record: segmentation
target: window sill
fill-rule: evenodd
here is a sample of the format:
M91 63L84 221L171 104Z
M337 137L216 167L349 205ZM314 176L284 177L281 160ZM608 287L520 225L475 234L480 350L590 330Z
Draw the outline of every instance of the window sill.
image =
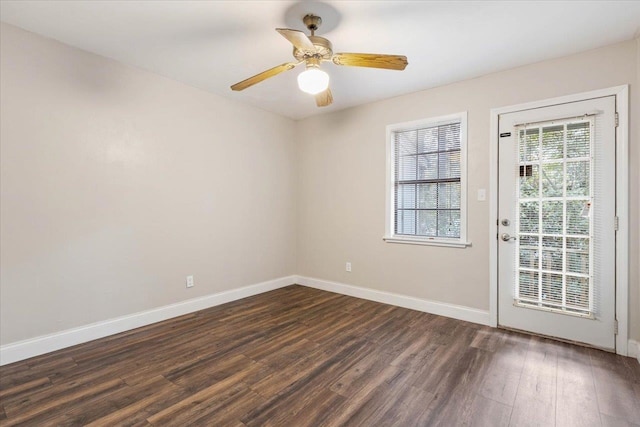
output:
M467 242L455 241L439 239L432 239L414 238L408 237L390 236L386 236L382 239L388 243L412 244L414 245L437 246L444 247L465 248L471 246L471 242Z

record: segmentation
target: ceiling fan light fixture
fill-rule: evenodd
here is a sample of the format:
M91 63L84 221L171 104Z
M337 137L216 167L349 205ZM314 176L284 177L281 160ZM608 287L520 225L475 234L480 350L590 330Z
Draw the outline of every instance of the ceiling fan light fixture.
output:
M367 67L371 68L395 70L404 70L408 63L406 56L398 55L359 53L334 53L332 43L324 37L316 36L315 32L323 21L318 15L308 14L302 19L304 24L312 35L307 36L303 31L284 28L276 28L276 31L293 45L293 56L296 62L287 62L257 74L231 86L233 91L241 91L274 76L292 69L301 64L306 64L306 70L300 73L297 78L300 90L314 96L317 107L326 107L332 104L333 97L329 84L330 76L319 67L324 62L331 62L339 66Z
M307 69L298 75L298 85L301 90L312 95L316 95L326 90L329 85L329 76L327 73L316 66L309 66Z

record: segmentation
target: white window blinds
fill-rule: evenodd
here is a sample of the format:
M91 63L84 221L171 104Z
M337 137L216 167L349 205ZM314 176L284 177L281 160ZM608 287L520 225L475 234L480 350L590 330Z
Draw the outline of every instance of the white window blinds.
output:
M456 120L420 128L393 132L394 166L394 216L394 234L402 236L417 236L433 238L461 238L461 151L462 147L461 134L461 120Z

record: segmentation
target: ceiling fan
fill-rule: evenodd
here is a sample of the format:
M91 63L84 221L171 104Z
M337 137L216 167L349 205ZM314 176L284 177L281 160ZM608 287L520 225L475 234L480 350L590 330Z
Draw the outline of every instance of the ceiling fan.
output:
M335 65L354 66L398 70L404 70L408 64L406 56L396 55L353 53L333 53L332 44L328 39L314 35L322 22L321 17L308 13L303 19L303 23L311 33L310 37L301 31L290 29L275 29L294 46L293 55L297 62L290 62L279 65L242 81L231 86L233 91L240 91L281 73L292 69L304 62L307 69L298 76L298 83L301 90L315 96L317 106L322 107L330 105L333 99L329 84L329 75L319 67L323 61L332 61Z

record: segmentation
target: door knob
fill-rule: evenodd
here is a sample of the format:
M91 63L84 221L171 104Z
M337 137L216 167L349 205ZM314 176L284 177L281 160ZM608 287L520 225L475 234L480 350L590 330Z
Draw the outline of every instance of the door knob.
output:
M512 240L517 240L516 237L512 236L511 236L507 233L502 233L501 235L501 239L506 242Z

